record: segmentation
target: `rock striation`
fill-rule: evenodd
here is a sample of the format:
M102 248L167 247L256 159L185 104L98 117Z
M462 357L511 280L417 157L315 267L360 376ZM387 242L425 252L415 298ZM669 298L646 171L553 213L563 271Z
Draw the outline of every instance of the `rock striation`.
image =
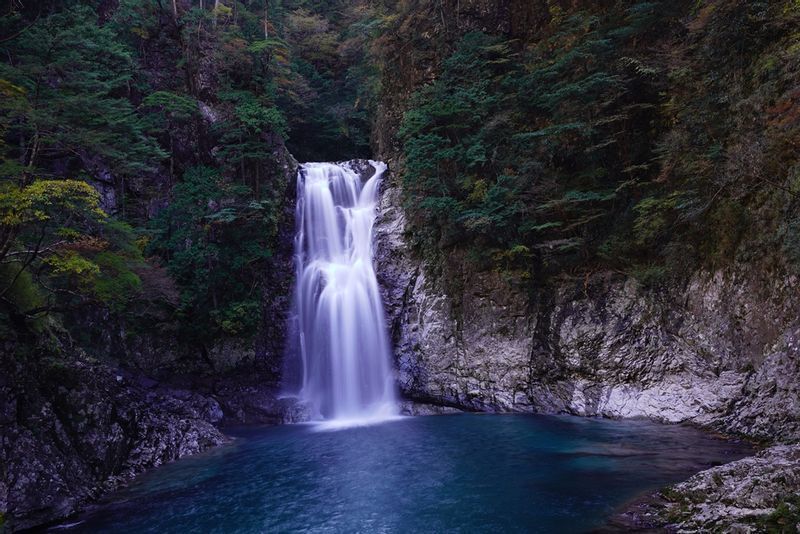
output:
M777 277L752 270L697 273L684 285L657 291L644 288L636 280L611 273L600 273L585 279L556 281L531 290L506 279L496 272L471 272L458 257L437 271L416 257L404 240L405 223L395 186L385 190L377 230L377 261L396 349L400 389L410 399L473 410L570 413L583 416L644 417L671 423L693 422L760 439L800 439L800 360L798 356L800 303L792 297L796 276Z

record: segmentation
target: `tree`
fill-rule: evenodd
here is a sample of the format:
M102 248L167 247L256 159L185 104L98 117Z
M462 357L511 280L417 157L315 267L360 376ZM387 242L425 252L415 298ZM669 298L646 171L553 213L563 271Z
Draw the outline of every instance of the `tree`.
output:
M81 277L99 273L98 267L70 247L91 240L90 234L105 217L99 206L99 195L85 182L73 180L35 180L29 185L21 186L8 182L3 183L0 190L0 264L3 268L0 283L0 299L8 310L20 316L33 316L48 311L51 306L45 306L32 309L20 309L19 304L8 298L20 281L34 276L41 281L43 274L49 271L59 275Z
M276 231L276 208L270 201L254 201L250 188L228 182L216 170L206 167L196 167L189 170L174 190L175 199L152 224L154 237L149 250L160 256L177 283L181 293L180 315L183 335L203 348L221 336L248 336L253 334L258 323L259 297L258 272L270 256L270 246Z
M133 63L130 51L120 43L111 29L105 26L97 26L97 15L88 7L76 6L40 19L16 38L4 44L3 55L13 58L9 63L0 63L0 77L23 91L23 95L0 107L9 126L7 136L17 141L9 154L31 171L45 160L59 157L76 158L82 165L97 156L121 175L130 176L151 170L166 155L148 133L148 124L124 96L128 92L133 72Z
M475 256L510 266L509 258L516 258L521 270L536 270L546 264L557 270L594 256L602 242L626 216L630 220L631 192L645 182L653 155L650 133L659 98L656 71L634 58L614 59L624 44L652 26L656 4L640 3L627 10L612 10L603 17L584 12L554 19L551 33L526 49L497 37L475 32L466 34L443 64L439 77L415 93L399 133L403 141L407 167L404 177L404 191L418 237L431 249L466 244Z

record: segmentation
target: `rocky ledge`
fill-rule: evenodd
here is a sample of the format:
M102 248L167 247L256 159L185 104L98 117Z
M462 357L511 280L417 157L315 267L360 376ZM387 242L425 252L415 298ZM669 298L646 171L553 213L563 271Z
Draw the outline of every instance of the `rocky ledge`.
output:
M217 401L185 390L172 390L157 386L154 382L87 360L52 359L39 362L34 366L5 361L3 367L6 372L0 379L0 507L7 528L13 531L33 527L66 517L80 509L85 503L118 486L142 471L225 442L227 438L213 425L224 417Z
M667 529L679 532L800 532L800 445L777 445L769 448L754 456L704 471L683 482L660 492L660 504L653 504L650 514L667 524Z

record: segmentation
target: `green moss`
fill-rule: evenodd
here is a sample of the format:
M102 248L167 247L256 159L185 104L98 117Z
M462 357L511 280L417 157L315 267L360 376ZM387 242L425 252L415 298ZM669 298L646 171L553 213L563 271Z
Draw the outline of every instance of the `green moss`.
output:
M797 527L800 523L800 495L791 495L780 502L772 513L757 519L753 521L758 530L771 534L793 534L797 532Z
M670 523L677 523L681 521L687 516L689 502L684 493L677 491L674 487L670 486L660 490L660 495L672 505L667 507L664 516L665 520Z
M629 272L644 288L655 288L661 286L668 278L669 272L666 266L655 264L649 264L636 267Z

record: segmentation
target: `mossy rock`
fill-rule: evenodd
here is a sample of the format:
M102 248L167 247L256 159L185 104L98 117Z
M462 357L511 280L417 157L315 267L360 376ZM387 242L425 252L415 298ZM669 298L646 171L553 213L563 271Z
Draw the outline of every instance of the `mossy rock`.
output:
M771 534L793 534L798 532L798 525L800 525L800 495L792 495L779 503L771 514L762 517L755 520L755 526L761 531Z

